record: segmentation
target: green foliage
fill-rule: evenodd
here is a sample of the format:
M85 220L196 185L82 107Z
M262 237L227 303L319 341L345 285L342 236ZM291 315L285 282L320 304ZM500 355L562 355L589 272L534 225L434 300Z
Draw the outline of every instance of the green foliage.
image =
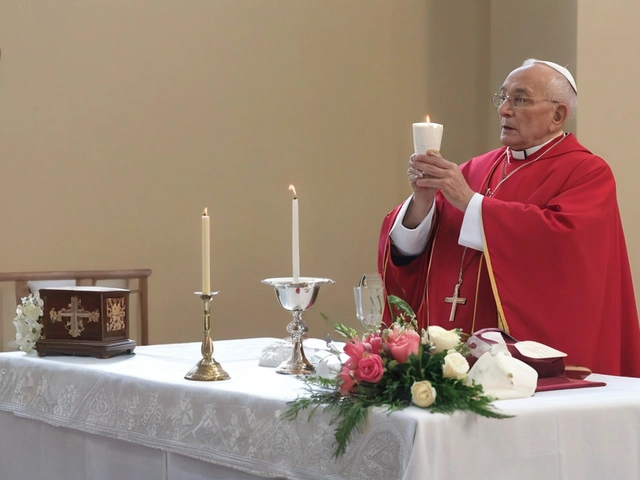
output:
M331 321L324 313L320 312L320 315L324 318L325 322L329 325L341 336L346 340L358 337L358 332L354 329L342 324L338 323L331 322Z
M495 410L491 398L484 396L482 386L463 379L445 378L443 374L443 364L448 352L430 353L430 343L419 345L417 354L410 355L405 363L398 363L386 349L379 351L384 369L384 376L376 383L360 382L345 396L339 391L343 381L339 378L308 377L304 379L308 394L288 403L289 407L284 414L284 419L293 420L303 411L308 411L308 420L321 408L323 412L332 415L331 425L335 426L335 444L334 456L337 458L344 454L349 443L357 432L361 432L371 407L382 406L390 413L412 405L412 396L411 387L417 382L428 380L437 393L435 400L428 408L431 412L451 414L458 410L470 412L486 417L500 419L510 417ZM417 331L417 324L414 312L406 302L398 297L389 296L388 301L396 323ZM353 329L337 323L331 324L337 333L348 341L360 342L357 332ZM456 349L462 354L468 354L468 347L462 343ZM385 340L386 331L379 335ZM326 321L330 323L328 318L323 315Z
M405 301L399 297L392 295L388 295L387 300L388 304L393 317L397 321L413 324L414 329L417 325L416 315L410 305Z

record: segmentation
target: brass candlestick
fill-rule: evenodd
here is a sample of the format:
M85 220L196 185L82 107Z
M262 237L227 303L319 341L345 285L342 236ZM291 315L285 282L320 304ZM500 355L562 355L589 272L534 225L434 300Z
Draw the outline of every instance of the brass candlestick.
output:
M220 292L201 293L203 292L195 292L203 302L204 312L204 339L201 347L202 359L185 375L185 379L200 381L212 381L225 380L230 378L225 370L221 366L213 357L214 346L210 334L210 315L211 299Z

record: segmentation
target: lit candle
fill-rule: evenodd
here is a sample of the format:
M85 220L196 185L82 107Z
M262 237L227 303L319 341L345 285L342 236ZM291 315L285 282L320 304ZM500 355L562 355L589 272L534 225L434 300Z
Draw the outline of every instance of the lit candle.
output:
M426 115L426 122L413 123L414 153L424 154L429 150L440 150L443 133L443 124L431 123L429 115Z
M289 190L293 192L292 209L292 254L293 276L293 283L299 283L300 271L299 244L299 235L298 212L298 197L294 185L290 185Z
M208 294L211 292L210 281L210 218L206 207L205 206L202 217L202 294Z

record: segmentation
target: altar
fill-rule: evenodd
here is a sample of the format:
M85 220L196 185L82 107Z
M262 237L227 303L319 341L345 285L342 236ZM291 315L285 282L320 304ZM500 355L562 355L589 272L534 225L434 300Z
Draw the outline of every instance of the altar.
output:
M383 409L373 410L363 432L355 436L343 458L333 459L333 434L329 416L319 411L309 420L306 414L291 422L281 417L289 402L304 393L304 384L294 376L277 374L273 368L259 366L258 361L263 348L277 340L272 337L216 341L214 355L232 378L221 382L196 382L183 377L201 357L200 343L139 346L133 355L122 355L107 359L58 356L44 357L20 352L0 353L0 478L43 479L73 478L91 480L117 478L189 480L202 479L245 480L259 478L315 479L391 479L406 480L471 478L478 479L640 479L640 379L594 375L589 380L605 381L607 386L537 393L529 399L495 401L496 408L515 417L498 421L460 412L450 416L412 407L390 414Z

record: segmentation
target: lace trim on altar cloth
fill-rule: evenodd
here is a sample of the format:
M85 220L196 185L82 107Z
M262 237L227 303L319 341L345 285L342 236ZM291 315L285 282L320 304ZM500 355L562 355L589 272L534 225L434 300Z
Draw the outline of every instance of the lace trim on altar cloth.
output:
M239 389L235 392L232 383L214 382L189 382L181 388L178 381L168 387L160 381L145 379L142 370L152 363L144 358L145 347L138 347L137 355L115 361L130 362L131 376L105 373L98 368L87 368L71 363L60 364L20 353L3 355L0 364L0 409L55 425L133 442L268 477L276 476L299 479L401 479L410 457L410 446L416 429L400 426L384 409L374 409L363 433L355 436L344 456L337 460L333 456L333 428L329 423L331 416L318 411L309 422L305 413L295 422L282 419L281 414L287 405L277 394L269 395L269 381L256 379L254 386L259 395L249 395L242 391L248 381L237 373ZM247 368L255 376L268 376L269 369ZM261 349L257 349L251 366L257 366ZM199 345L189 344L194 349L199 349ZM293 392L290 401L300 392Z

